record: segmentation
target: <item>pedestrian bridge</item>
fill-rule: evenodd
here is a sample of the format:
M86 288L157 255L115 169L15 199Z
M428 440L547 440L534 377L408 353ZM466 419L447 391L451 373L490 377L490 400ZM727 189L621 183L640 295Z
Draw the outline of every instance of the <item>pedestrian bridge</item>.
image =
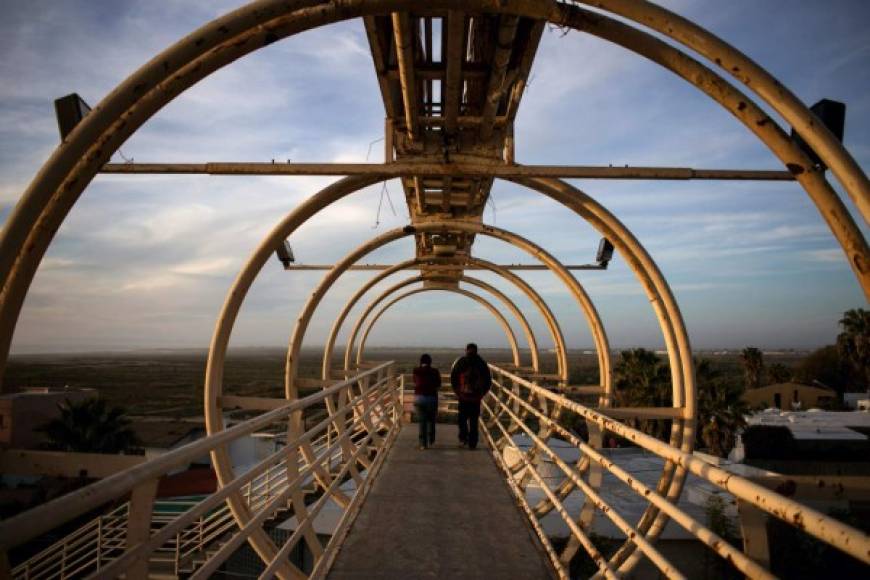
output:
M314 1L256 0L204 25L142 66L86 114L74 94L59 103L58 112L71 103L77 113L60 118L63 140L25 191L0 235L0 374L4 370L19 314L40 263L67 215L96 175L186 174L279 176L326 175L342 177L297 205L260 242L229 288L212 337L204 384L207 437L125 470L0 523L1 574L18 578L231 576L241 553L251 557L245 573L267 578L413 576L570 576L581 571L612 578L653 569L672 579L693 574L659 548L664 526L677 527L740 573L753 578L771 578L765 520L775 518L868 564L870 545L867 535L796 500L807 483L736 474L693 452L699 408L689 335L673 292L649 252L612 212L566 179L774 180L794 183L807 194L839 244L866 296L870 297L870 249L851 212L826 177L827 170L847 194L855 214L870 222L870 182L828 125L763 68L723 40L672 12L644 0L430 0L368 0ZM363 23L384 108L384 163L110 163L113 153L152 116L198 81L260 48L313 28L357 18ZM514 125L542 35L548 24L613 43L680 78L728 112L771 151L786 169L780 171L712 168L521 165L516 161ZM484 401L481 423L486 448L464 454L444 446L422 455L409 452L403 376L392 363L367 360L364 347L371 327L392 304L422 291L454 292L481 304L500 322L513 359L493 366L494 388ZM223 392L224 363L234 325L253 282L276 253L287 271L326 270L294 324L287 352L283 399L232 396ZM625 261L652 307L666 350L672 385L667 400L656 407L620 407L612 383L611 346L597 309L573 270L604 271L614 256ZM287 241L310 218L347 196L394 178L400 179L410 223L372 237L334 264L297 264ZM595 264L564 264L524 235L484 223L483 215L495 179L506 180L555 201L603 238ZM599 365L596 385L571 385L566 343L556 316L539 294L516 270L550 270L584 316ZM320 378L299 377L300 350L313 314L339 278L353 268L379 271L349 298L326 338ZM735 547L679 502L687 482L699 481L734 497L741 513L743 546ZM209 453L219 482L216 492L166 512L153 500L159 480ZM490 271L525 296L543 320L556 357L553 372L544 369L528 317L509 296L470 273ZM227 446L264 429L281 436L285 444L254 466L234 465ZM370 289L407 269L415 272L369 302L347 339L343 364L334 369L335 343L348 314ZM603 445L611 436L656 458L652 479L620 464ZM496 264L472 252L481 235L522 250L534 264ZM11 563L6 553L64 524L74 531L37 555ZM368 253L403 240L412 257L392 264L361 264ZM513 313L532 358L524 361L510 321L478 289ZM622 540L613 550L604 550L593 531L604 520ZM229 427L223 411L240 408L257 416ZM629 426L658 421L660 439ZM812 489L843 489L841 480L810 481ZM637 512L612 499L616 490L642 507ZM317 387L317 393L300 398L300 387ZM485 489L466 496L469 481Z
M10 570L12 578L137 577L206 577L229 572L248 542L261 562L256 569L259 577L395 578L567 577L578 552L588 555L587 563L602 576L616 577L639 567L656 569L669 578L688 577L656 547L656 539L666 522L680 527L747 577L770 578L764 554L755 543L767 540L747 523L743 550L729 543L678 504L679 487L688 473L732 495L744 512L779 518L867 563L870 540L864 533L769 489L780 481L761 482L737 475L623 424L612 416L649 415L651 410L593 408L570 396L492 364L494 386L482 403L481 427L483 446L474 452L454 445L455 426L440 425L436 447L417 451L415 426L406 422L404 378L388 361L296 401L269 403L273 409L0 523L0 542L8 549L85 515L93 519L52 546ZM159 479L209 452L217 461L220 488L170 516L156 517L154 495ZM639 474L628 472L595 443L602 432L617 435L663 460L657 486L648 485ZM286 431L286 444L255 465L237 473L227 461L227 446L238 439L271 427ZM608 519L626 538L620 549L604 556L590 531L596 518ZM624 514L607 500L615 490L601 487L605 472L610 482L637 496L645 504L643 514ZM559 538L550 537L541 522L547 517L557 517L569 533ZM565 425L568 415L586 420L590 434L586 441ZM576 458L568 461L547 442L555 436L576 450ZM330 412L314 425L304 427L306 412L326 406ZM265 400L231 399L225 404L267 407ZM583 503L570 508L565 500L573 492L582 492ZM542 469L545 464L558 470L560 478Z

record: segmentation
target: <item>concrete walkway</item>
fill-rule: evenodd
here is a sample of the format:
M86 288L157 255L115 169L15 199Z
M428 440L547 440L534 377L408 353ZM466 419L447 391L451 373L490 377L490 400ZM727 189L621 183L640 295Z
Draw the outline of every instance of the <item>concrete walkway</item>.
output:
M439 424L437 436L441 441L426 451L417 450L417 424L410 424L403 428L344 543L328 578L335 580L414 578L486 579L494 578L543 579L552 577L543 555L535 545L536 540L483 442L473 451L455 446L457 426Z

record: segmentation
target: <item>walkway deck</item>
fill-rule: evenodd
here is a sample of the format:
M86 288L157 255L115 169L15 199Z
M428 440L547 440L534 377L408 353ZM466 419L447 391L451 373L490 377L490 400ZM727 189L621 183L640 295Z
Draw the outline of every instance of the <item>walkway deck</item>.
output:
M417 424L410 424L403 428L336 559L328 578L336 580L395 578L443 578L458 579L509 578L548 579L552 576L531 532L483 442L475 452L455 447L456 426L438 424L440 442L425 452L416 450Z

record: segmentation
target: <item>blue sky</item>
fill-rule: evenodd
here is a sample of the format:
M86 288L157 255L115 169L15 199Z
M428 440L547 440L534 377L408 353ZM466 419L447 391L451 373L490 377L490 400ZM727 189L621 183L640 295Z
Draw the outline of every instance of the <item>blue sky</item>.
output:
M227 288L256 244L283 215L333 178L166 176L98 176L61 229L35 279L16 332L13 353L117 348L206 347ZM805 349L833 342L842 311L867 304L834 239L802 189L794 183L689 182L614 182L577 180L576 184L616 213L650 251L674 289L696 348L759 346ZM383 111L361 21L351 21L284 40L245 58L205 79L159 113L122 147L123 154L140 162L255 161L365 161L369 143L383 135ZM517 121L517 158L521 163L686 166L704 168L779 168L774 157L730 115L676 76L619 48L581 33L546 32ZM0 218L4 221L24 187L58 142L52 99L76 91L93 105L153 54L239 2L35 0L6 0L0 32ZM663 4L709 28L757 60L809 104L825 97L847 102L846 144L863 168L870 166L870 4L864 1L750 0L716 3L682 0ZM455 294L424 293L402 303L381 319L371 338L371 345L456 345L473 339L484 345L504 345L502 331L481 307ZM485 220L530 238L567 263L592 262L599 235L571 213L548 200L510 184L497 182ZM367 189L325 211L290 238L300 262L331 263L371 236L408 222L398 182L388 184L398 216L385 206L375 227L380 188ZM257 280L234 333L232 346L285 346L296 315L322 273L285 273L274 260ZM619 257L606 272L577 272L599 309L614 346L661 346L662 340L646 297ZM540 290L558 316L571 347L592 345L585 323L565 289L547 272L521 274ZM328 295L312 323L308 343L319 344L344 301L371 273L348 273ZM530 258L498 242L481 238L474 246L478 256L501 262L530 262ZM543 347L550 343L539 316L519 293L499 279L479 273L514 298L525 309ZM366 262L389 262L413 255L407 238L371 255ZM377 143L369 160L381 161L383 152Z

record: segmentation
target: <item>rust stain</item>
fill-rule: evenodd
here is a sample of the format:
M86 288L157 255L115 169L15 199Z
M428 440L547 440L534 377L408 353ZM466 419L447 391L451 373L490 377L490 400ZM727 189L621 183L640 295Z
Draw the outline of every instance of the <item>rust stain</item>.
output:
M793 163L789 163L785 165L789 171L794 175L799 175L805 172L804 167L798 164Z
M775 488L775 491L783 496L790 497L794 495L797 489L797 486L794 480L786 480Z
M793 521L794 525L799 529L803 530L805 526L804 525L803 517L801 513L799 512L794 514Z

